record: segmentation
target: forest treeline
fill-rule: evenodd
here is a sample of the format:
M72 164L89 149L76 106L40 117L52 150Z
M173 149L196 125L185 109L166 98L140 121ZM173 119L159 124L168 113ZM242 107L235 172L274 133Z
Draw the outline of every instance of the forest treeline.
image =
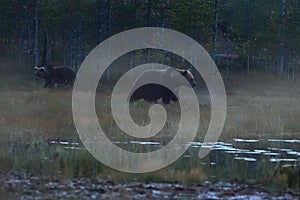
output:
M45 42L47 40L46 51L46 61L56 64L68 65L76 70L90 50L102 41L115 34L133 28L150 26L170 28L188 35L200 43L216 61L221 70L229 71L240 70L250 70L254 68L265 70L272 70L282 73L294 74L295 70L299 68L300 42L300 0L180 0L53 0L0 0L0 42L1 60L12 60L22 64L23 68L30 68L41 63Z

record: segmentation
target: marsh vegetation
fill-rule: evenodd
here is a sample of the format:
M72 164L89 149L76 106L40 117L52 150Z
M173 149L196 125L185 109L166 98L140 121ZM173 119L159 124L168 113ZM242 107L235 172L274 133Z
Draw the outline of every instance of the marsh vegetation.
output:
M20 190L25 185L21 182L29 178L33 185L35 180L44 184L49 184L46 180L53 179L59 182L81 178L115 182L133 184L132 180L138 182L179 183L185 185L194 185L208 183L214 188L216 183L243 183L263 187L271 191L275 189L281 192L288 191L299 192L299 176L298 171L300 155L300 126L299 122L300 114L299 100L300 92L298 82L290 82L282 78L276 86L273 81L277 82L280 77L264 76L258 72L253 74L243 89L236 84L244 79L238 75L234 76L225 82L227 90L228 110L225 126L218 143L214 145L213 150L205 159L198 159L198 152L210 119L210 104L200 105L200 124L197 136L189 149L181 158L171 165L159 171L143 174L129 174L118 172L102 164L89 154L82 144L75 128L72 116L71 103L72 88L68 86L51 89L45 89L41 87L42 83L35 82L31 76L23 76L13 75L1 76L1 91L0 108L1 135L0 160L1 180L5 183L2 187L3 192ZM169 142L176 133L176 124L180 115L179 105L176 103L165 106L168 113L168 119L165 127L157 136L144 140L133 138L121 132L115 124L110 111L110 102L111 88L104 83L97 94L96 109L99 121L109 139L122 148L136 152L146 152L158 149ZM131 108L131 113L136 122L142 124L150 123L147 114L150 103L138 100ZM10 181L14 182L16 177L22 181L16 182L11 186ZM205 89L199 89L197 93L205 93ZM261 86L261 80L264 80L264 87ZM43 187L39 190L48 190Z

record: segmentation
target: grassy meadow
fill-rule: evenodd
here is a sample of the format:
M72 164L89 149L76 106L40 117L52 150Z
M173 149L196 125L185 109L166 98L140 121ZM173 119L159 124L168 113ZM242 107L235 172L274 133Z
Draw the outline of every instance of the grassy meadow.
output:
M195 183L206 180L232 180L237 179L241 181L271 185L298 188L299 182L289 179L297 172L289 169L282 173L278 173L278 167L267 162L258 162L252 172L241 170L245 168L253 168L252 163L235 162L229 158L224 158L213 153L203 160L197 159L197 153L190 148L187 153L192 159L184 156L171 165L159 171L143 174L129 174L118 172L103 165L95 159L84 149L76 132L72 116L72 87L62 87L51 89L43 87L43 81L36 82L33 76L27 75L0 75L0 133L1 137L0 154L0 169L2 174L18 173L28 176L33 175L45 177L54 177L63 179L77 177L91 177L124 182L128 180L167 181L177 181L185 183ZM289 81L284 77L276 75L264 75L258 72L252 72L247 78L245 74L234 74L224 81L227 94L227 117L220 141L231 142L233 138L253 139L268 138L300 139L300 106L299 102L300 94L300 80ZM99 90L96 95L96 108L100 123L108 137L113 141L129 141L133 139L121 133L115 124L110 111L110 103L111 87L106 84L99 86ZM178 103L165 106L168 112L168 120L166 125L159 135L150 139L165 144L173 137L180 114ZM147 116L149 104L139 100L132 105L131 113L136 122L142 124L147 124L149 120ZM210 105L200 105L200 125L195 141L202 141L210 119ZM66 148L62 145L55 145L53 141L65 141L78 143L78 149ZM204 164L212 162L211 159L224 164L225 168L217 168ZM135 145L130 146L134 152ZM196 91L202 93L201 88Z

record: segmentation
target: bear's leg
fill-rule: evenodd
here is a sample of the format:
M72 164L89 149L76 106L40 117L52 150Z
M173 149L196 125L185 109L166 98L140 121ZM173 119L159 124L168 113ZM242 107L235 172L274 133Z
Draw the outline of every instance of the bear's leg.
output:
M177 99L176 95L172 94L171 99L173 102L177 102L178 101L178 97Z
M50 84L49 83L49 88L54 88L54 86L56 82L55 80L52 80Z
M165 96L161 98L163 99L162 100L164 104L170 104L170 99L171 101L170 97Z
M131 96L128 96L129 103L130 102L132 102L137 101L143 98L141 94L139 94L139 91L135 91Z

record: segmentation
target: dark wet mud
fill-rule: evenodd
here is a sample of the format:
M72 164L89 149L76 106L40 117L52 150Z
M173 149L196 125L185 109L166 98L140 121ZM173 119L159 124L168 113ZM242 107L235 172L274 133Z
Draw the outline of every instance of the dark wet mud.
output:
M59 180L34 177L23 177L15 175L11 175L6 178L2 178L1 181L0 199L77 199L161 199L229 199L233 200L244 199L253 199L257 200L264 199L276 199L281 200L285 199L289 200L296 199L300 199L300 194L285 190L273 192L269 192L256 186L237 183L223 183L219 182L214 184L207 182L199 184L185 185L174 183L133 182L123 183L114 183L109 181L86 179Z

